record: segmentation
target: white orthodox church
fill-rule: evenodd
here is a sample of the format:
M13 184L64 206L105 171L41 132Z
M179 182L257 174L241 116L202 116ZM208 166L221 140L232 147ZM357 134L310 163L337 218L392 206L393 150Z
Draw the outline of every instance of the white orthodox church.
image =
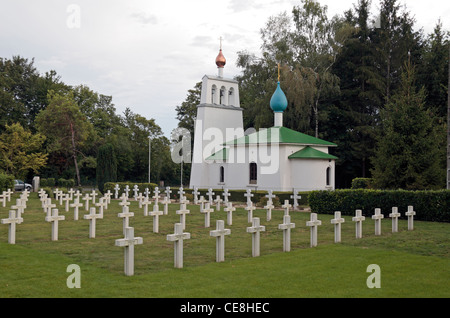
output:
M281 89L279 79L278 85L270 101L270 106L274 113L274 126L270 128L243 132L243 110L240 106L238 81L223 76L223 72L226 61L221 48L216 60L218 71L218 76L207 75L203 77L200 103L197 108L194 136L194 144L190 183L190 188L218 188L286 191L302 191L334 189L335 185L335 162L337 158L329 153L329 147L336 147L336 144L323 140L283 127L283 112L287 107L288 102L285 95Z

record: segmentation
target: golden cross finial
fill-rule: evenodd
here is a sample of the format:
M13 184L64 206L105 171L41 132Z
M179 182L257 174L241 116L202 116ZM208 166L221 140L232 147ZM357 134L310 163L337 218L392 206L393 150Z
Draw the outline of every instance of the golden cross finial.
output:
M278 82L280 82L280 63L278 63Z
M221 35L219 39L220 41L220 50L222 50L222 41L223 39Z

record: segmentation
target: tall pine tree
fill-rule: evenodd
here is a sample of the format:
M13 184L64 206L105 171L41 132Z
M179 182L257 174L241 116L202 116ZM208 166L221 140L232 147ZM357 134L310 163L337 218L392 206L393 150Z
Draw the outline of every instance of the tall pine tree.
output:
M103 193L104 187L105 182L115 182L117 179L117 161L114 150L113 146L108 143L99 147L97 157L97 164L96 175L97 183L99 190Z
M414 68L408 61L401 76L400 89L392 96L381 113L382 125L382 133L379 137L375 156L372 161L374 165L372 172L375 185L380 188L393 189L434 189L443 187L445 174L442 164L445 134L445 129L443 125L436 125L436 116L430 110L425 107L425 88L417 90L415 86L415 73Z

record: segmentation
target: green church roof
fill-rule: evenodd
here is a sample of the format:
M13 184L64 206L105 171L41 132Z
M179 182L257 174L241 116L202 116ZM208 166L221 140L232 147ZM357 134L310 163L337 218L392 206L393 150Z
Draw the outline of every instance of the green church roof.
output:
M301 150L294 153L287 158L292 159L324 159L333 160L338 159L338 158L334 156L315 149L308 146Z
M228 158L228 149L226 148L224 148L213 154L204 160L227 160Z
M285 127L272 127L268 129L263 129L257 132L224 143L224 145L240 145L244 144L267 143L285 143L307 145L317 145L334 147L337 146L336 144L317 138L301 133Z

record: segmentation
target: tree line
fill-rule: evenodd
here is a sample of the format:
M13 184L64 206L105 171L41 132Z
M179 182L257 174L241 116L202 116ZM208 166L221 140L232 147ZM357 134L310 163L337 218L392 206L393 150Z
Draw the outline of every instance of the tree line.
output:
M281 65L281 85L289 102L283 121L286 127L336 143L338 147L331 151L339 158L336 163L336 187L349 188L354 178L372 178L372 186L380 188L433 189L445 187L446 169L446 131L449 52L449 31L443 30L442 23L438 20L432 33L425 34L406 7L401 6L398 0L380 0L379 5L380 12L370 12L371 0L358 0L351 8L331 18L327 14L327 8L312 0L302 0L290 13L284 12L270 18L261 30L261 52L238 51L237 65L243 70L236 78L239 82L241 106L244 110L244 130L252 126L256 129L273 126L273 114L269 108L270 99L276 87L277 75L277 64ZM188 128L192 133L202 83L196 83L184 102L176 108L179 127Z
M100 185L108 181L148 182L149 138L151 139L151 182L158 182L163 179L166 185L179 184L180 176L180 167L172 162L170 155L170 141L166 138L154 119L148 119L126 108L123 114L118 114L111 97L95 92L85 85L71 86L64 83L54 70L41 75L34 65L34 59L30 60L20 56L14 56L10 59L0 57L0 173L11 175L18 179L30 180L33 176L38 175L42 178L74 179L76 185Z

